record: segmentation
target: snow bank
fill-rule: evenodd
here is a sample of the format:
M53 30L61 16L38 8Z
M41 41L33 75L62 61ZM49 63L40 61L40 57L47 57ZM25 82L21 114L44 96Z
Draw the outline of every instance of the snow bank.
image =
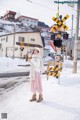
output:
M12 58L0 57L0 73L9 72L15 71L13 72L17 71L17 72L24 69L25 70L28 68L24 67L26 68L22 67L19 67L19 65L29 65L31 63L24 61L26 60L16 58L14 59Z

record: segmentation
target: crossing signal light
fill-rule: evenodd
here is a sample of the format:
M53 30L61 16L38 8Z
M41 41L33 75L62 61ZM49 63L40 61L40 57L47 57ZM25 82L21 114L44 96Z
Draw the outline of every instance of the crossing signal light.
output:
M61 54L64 54L62 53L66 52L66 46L64 44L61 48Z
M69 34L65 33L64 35L63 33L63 39L67 40L69 38Z
M63 46L61 48L61 54L63 54L64 53Z
M63 46L62 45L62 40L61 39L58 39L54 40L54 46L59 47Z
M51 36L51 40L55 40L55 34L54 34L52 35Z
M23 51L24 49L24 47L20 47L20 50Z
M66 46L64 46L63 50L64 48L64 52L66 52Z

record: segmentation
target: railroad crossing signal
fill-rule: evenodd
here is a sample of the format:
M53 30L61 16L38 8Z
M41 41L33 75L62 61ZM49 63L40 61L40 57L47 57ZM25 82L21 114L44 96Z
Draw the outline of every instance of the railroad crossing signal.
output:
M23 51L24 49L24 47L20 47L20 50Z
M59 19L54 17L51 19L57 23L58 24L53 27L52 27L51 31L52 29L52 33L53 32L61 27L65 29L66 30L68 30L68 27L64 24L63 23L68 17L69 19L69 15L67 15L61 20L57 20Z
M24 42L21 41L20 44L20 49L21 51L20 56L22 59L22 52L24 49Z
M48 76L52 76L58 78L60 76L60 72L62 72L62 62L48 62L47 71L46 72L47 78L48 80Z
M23 51L24 49L24 42L20 42L20 50Z

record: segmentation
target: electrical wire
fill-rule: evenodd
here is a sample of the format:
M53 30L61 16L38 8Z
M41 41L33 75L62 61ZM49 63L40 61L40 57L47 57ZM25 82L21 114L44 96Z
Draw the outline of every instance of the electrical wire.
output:
M31 1L32 0L28 0L26 1L40 6L48 9L52 11L54 11L52 9L44 5Z

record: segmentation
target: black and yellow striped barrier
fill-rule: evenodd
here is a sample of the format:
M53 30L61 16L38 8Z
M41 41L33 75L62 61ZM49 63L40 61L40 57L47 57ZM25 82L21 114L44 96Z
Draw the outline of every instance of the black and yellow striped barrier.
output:
M48 65L46 73L47 77L47 80L49 76L52 76L58 78L60 75L61 70L62 72L62 62L48 62Z
M56 29L57 31L59 27L62 27L66 30L68 30L68 27L62 23L68 18L69 18L69 15L67 15L61 20L57 20L59 19L54 17L51 19L57 23L58 24L51 28L51 30L53 33Z

